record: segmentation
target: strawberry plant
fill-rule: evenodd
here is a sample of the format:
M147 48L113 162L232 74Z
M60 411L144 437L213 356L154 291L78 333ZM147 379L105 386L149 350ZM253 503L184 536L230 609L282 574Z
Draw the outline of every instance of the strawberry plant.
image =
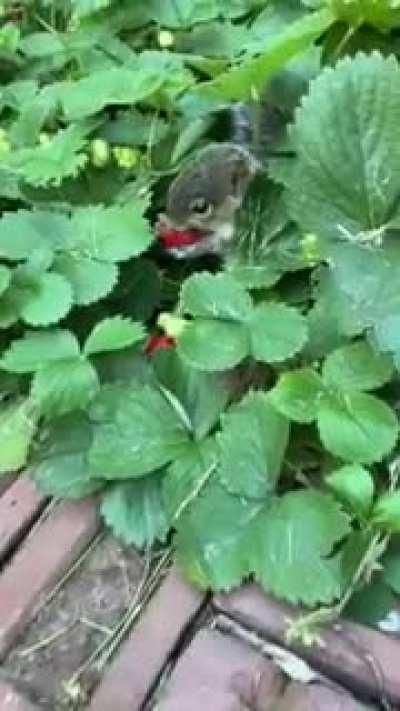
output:
M127 0L14 1L0 3L0 204L0 393L0 473L28 468L40 491L59 498L79 498L97 492L104 521L127 543L143 548L170 539L179 565L193 584L226 591L251 577L280 598L315 609L308 622L341 613L372 623L381 618L400 589L399 374L400 358L400 11L398 1L222 0L131 3ZM277 103L293 99L295 107L280 149L267 152L237 220L234 246L224 259L174 260L167 255L154 229L170 182L188 158L211 140L225 140L224 115L233 100L259 101L264 84L283 69L291 79Z

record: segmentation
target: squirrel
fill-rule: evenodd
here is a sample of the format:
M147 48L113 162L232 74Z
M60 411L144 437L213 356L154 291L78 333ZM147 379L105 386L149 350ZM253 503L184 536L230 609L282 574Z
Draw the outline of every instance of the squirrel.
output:
M272 101L270 84L258 106L252 108L243 104L234 104L231 108L232 136L230 142L214 143L206 146L173 180L167 193L165 213L161 214L156 227L157 235L167 252L175 258L194 258L209 254L224 255L231 245L234 237L236 215L243 202L250 184L255 176L263 167L262 160L280 140L284 134L288 120L292 114Z

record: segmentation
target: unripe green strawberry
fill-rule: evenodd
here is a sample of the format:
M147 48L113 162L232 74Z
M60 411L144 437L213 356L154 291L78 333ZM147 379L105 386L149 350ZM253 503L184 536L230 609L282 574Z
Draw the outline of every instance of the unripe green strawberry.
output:
M110 148L108 143L103 139L98 138L93 140L90 145L90 155L91 163L97 168L102 168L109 162L110 158Z
M51 139L50 135L46 132L45 133L44 131L39 134L39 141L40 145L45 145L49 143Z
M163 330L168 336L174 338L178 338L182 333L188 321L170 313L164 312L159 315L157 322L157 326Z
M301 251L301 255L304 260L309 266L313 266L317 264L321 260L322 256L319 242L318 238L315 234L309 233L303 237L300 243Z
M138 165L140 157L140 152L139 150L127 147L117 146L113 148L112 152L118 165L122 168L128 169L136 167Z
M173 34L168 30L160 30L158 33L158 43L161 48L169 48L173 46L175 42L175 39Z

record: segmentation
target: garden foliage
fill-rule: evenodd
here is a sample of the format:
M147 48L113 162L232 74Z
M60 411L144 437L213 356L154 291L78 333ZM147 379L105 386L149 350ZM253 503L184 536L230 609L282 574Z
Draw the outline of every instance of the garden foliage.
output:
M188 0L132 2L128 0L34 0L19 4L2 1L0 39L0 340L0 472L16 471L27 465L40 491L59 498L78 498L97 492L105 521L123 541L144 548L172 537L177 559L190 580L203 587L226 591L251 575L267 590L291 602L312 606L331 605L353 592L347 613L370 622L391 605L391 594L400 592L400 487L398 466L400 326L400 5L393 0ZM223 136L223 118L232 100L258 100L266 80L288 68L296 107L281 151L267 158L238 220L236 245L225 262L180 262L167 258L154 238L154 224L170 180L186 159L208 141ZM147 341L162 324L170 338ZM376 604L371 607L367 592L372 580Z

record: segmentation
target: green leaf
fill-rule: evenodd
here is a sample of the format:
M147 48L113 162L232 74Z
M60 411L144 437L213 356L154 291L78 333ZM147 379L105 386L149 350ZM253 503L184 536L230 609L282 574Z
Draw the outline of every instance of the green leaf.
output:
M279 33L286 29L289 24L295 20L303 17L308 12L308 8L303 6L307 4L306 3L289 0L289 2L282 2L279 0L271 0L265 4L266 6L256 18L251 27L254 34L265 42L265 38L273 38Z
M345 616L360 624L375 627L395 608L396 602L395 597L391 592L389 587L380 579L372 581L365 587L361 590L355 592L345 610Z
M76 177L88 160L87 156L83 151L86 141L85 132L79 125L70 125L65 129L58 131L48 143L30 148L22 148L12 153L4 165L17 173L28 184L36 187L52 185L59 186L66 177Z
M256 307L249 321L251 352L255 359L271 363L286 360L296 354L305 344L307 337L307 326L305 318L297 311L283 304L269 303Z
M165 78L158 72L150 67L131 67L133 68L118 67L92 72L89 76L74 82L63 82L60 91L60 97L66 117L70 120L82 119L96 113L109 104L118 104L131 105L146 98L158 90L162 85Z
M160 304L162 275L155 262L145 258L139 258L134 260L130 260L127 264L123 266L118 286L113 295L113 300L124 314L130 316L133 320L146 321L152 317L155 311Z
M88 410L89 418L95 423L103 423L115 421L117 413L126 391L126 381L116 378L114 382L108 382L104 383L91 404ZM129 379L129 387L136 383L134 377Z
M324 8L318 12L307 15L292 23L283 31L270 40L265 50L257 57L243 60L241 64L219 75L215 80L200 84L198 91L203 95L213 97L221 97L229 99L249 99L255 91L262 91L268 78L287 63L289 59L307 49L323 33L327 30L332 23L334 18L330 10Z
M0 296L7 289L10 283L11 279L11 270L6 267L2 265L0 265Z
M174 525L189 505L196 505L198 496L202 493L204 487L208 485L209 481L216 478L216 467L218 463L218 453L215 441L210 438L200 443L194 443L187 451L169 466L164 476L162 485L164 506L169 518L170 524Z
M71 359L58 360L48 363L37 370L32 381L31 398L37 405L42 414L51 417L65 414L73 410L84 409L93 398L99 387L99 381L96 371L89 361L82 358L69 358Z
M392 0L354 0L330 0L330 6L338 18L352 25L358 29L361 25L366 24L377 28L381 30L388 30L400 24L400 10L397 3Z
M112 0L71 0L71 5L73 9L73 18L82 18L107 7L110 5Z
M98 261L82 256L77 257L73 254L63 254L56 257L53 263L53 270L57 273L62 275L72 286L74 302L79 305L88 305L105 297L112 291L118 280L118 269L116 265L110 262L104 262Z
M324 396L319 404L318 417L318 427L321 439L325 447L336 456L346 461L364 464L368 464L379 461L393 449L398 436L398 420L393 410L385 403L374 396L365 393L349 392L351 393Z
M400 358L400 313L396 313L387 316L381 319L376 323L374 331L377 343L380 349L384 351L393 353L396 358L396 364L399 368Z
M4 86L2 91L1 104L16 111L20 111L26 103L32 100L38 91L38 84L36 80L28 79L26 80L21 80L13 81Z
M16 53L20 42L20 30L18 26L12 22L5 22L0 29L0 51L8 54L8 53L12 54ZM4 15L4 11L7 8L3 8L3 17Z
M335 315L340 312L340 297L335 303L335 309L328 293L324 293L320 287L318 292L315 296L315 301L312 308L308 312L306 316L307 320L309 334L309 338L304 350L305 357L312 361L324 357L328 354L335 348L339 347L345 341L344 337L340 331L338 320Z
M18 313L16 301L14 297L13 289L9 288L0 298L0 328L4 329L14 324L18 321Z
M194 274L185 281L182 287L180 297L180 308L181 312L206 319L221 319L229 321L245 321L251 313L252 302L245 289L228 274L220 273L215 275L204 273Z
M372 516L372 520L375 525L388 531L395 532L400 532L400 491L383 493L378 499L373 509Z
M178 352L190 366L206 371L219 371L234 367L248 355L249 349L248 335L245 327L239 323L200 319L186 324L184 329L178 340Z
M30 469L31 474L39 490L45 494L61 498L78 499L91 494L104 486L104 481L97 481L90 477L87 459L87 453L92 440L92 429L89 421L83 413L77 412L46 422L46 427L42 430L40 440L34 451L34 461Z
M353 527L349 535L340 547L339 556L342 580L343 590L348 590L352 583L356 574L370 549L372 543L374 532L369 526L361 526Z
M145 335L144 327L141 324L132 322L131 320L120 316L116 316L111 318L107 318L97 324L89 335L85 343L84 352L87 356L105 351L112 351L125 348L143 340Z
M212 119L210 115L204 115L187 124L187 127L180 132L171 157L171 164L176 165L196 144L208 131L212 125Z
M217 437L220 453L220 475L223 483L231 493L255 499L265 497L275 489L280 472L284 455L288 441L289 429L287 421L271 405L266 394L251 392L237 405L233 406L222 419L222 431Z
M147 386L125 388L121 394L121 401L113 420L100 426L97 430L89 456L90 467L92 475L109 479L139 477L163 466L176 458L185 451L188 441L188 432L176 412L162 394L157 389Z
M358 465L348 465L334 471L325 478L325 481L335 494L343 503L348 505L351 511L363 517L368 515L372 505L374 493L374 482L370 473L364 468Z
M267 175L259 174L253 181L237 220L235 236L235 241L226 257L226 269L241 284L250 289L258 289L272 286L279 280L283 273L301 265L299 254L299 239L296 229L288 229L288 215L286 205L282 197L282 191L281 187L271 183Z
M30 58L40 58L65 51L65 46L57 32L38 32L31 32L28 36L22 38L20 48L23 53Z
M339 348L329 354L324 363L322 372L324 381L327 386L335 387L345 392L351 390L371 390L381 387L391 379L393 372L393 365L390 357L377 352L370 344L364 341L360 341Z
M159 143L168 133L168 126L166 122L155 114L143 113L134 109L128 111L119 113L116 118L111 118L100 128L99 137L111 144L130 146L147 146L150 140L153 146Z
M185 28L201 22L206 22L221 16L225 18L235 18L247 13L255 7L253 0L208 0L205 2L197 0L176 0L172 3L164 3L163 0L150 0L147 6L148 19L165 26L173 28Z
M25 264L16 269L14 273L16 276L15 283L20 284L20 277L25 274L28 282L30 274L34 277L41 274L50 269L52 265L54 256L50 247L41 247L33 250L31 253Z
M29 258L33 251L39 249L57 248L64 244L69 237L70 233L69 219L63 215L44 211L35 211L19 210L15 212L4 213L0 221L0 257L11 260L19 260Z
M289 419L301 423L311 423L317 418L319 402L324 392L324 386L322 380L318 374L310 368L306 368L289 372L283 373L280 378L276 386L267 394L270 401L277 410Z
M23 277L18 279L18 286L21 291L21 303L19 307L19 312L21 317L27 324L35 326L46 326L60 321L70 310L73 300L72 289L69 283L65 278L58 274L50 272L46 272L40 275L30 276L28 280Z
M247 320L251 313L252 302L245 289L229 275L225 273L216 274L200 273L192 276L184 282L180 297L180 311L199 318L187 323L178 339L178 351L189 365L201 370L212 371L224 370L238 364L248 353L249 345L245 326L240 323Z
M162 475L158 474L140 480L116 483L110 486L104 494L100 510L105 522L112 530L114 535L120 538L127 545L134 545L139 548L150 547L156 540L164 541L168 532L168 525L162 503L161 490Z
M250 526L260 509L260 504L230 494L216 483L212 482L202 493L194 506L186 510L177 524L176 551L178 562L191 582L202 588L210 587L214 590L227 590L239 584L250 572L248 557L249 546L251 546L249 535Z
M142 215L143 206L136 204L108 207L94 206L78 209L74 214L71 221L71 229L75 236L72 246L78 248L84 256L101 261L109 261L113 262L124 261L140 254L148 248L153 240L153 235L147 221Z
M253 528L250 553L251 567L257 579L266 590L295 604L302 603L311 606L321 603L330 604L341 593L341 575L335 558L330 558L334 546L350 532L349 519L336 502L329 496L312 490L292 492L284 495L272 505L265 507L258 517Z
M212 23L203 24L193 28L191 32L179 39L178 44L180 51L189 52L197 56L215 58L215 62L220 62L221 67L217 74L227 68L228 62L224 61L222 57L232 58L239 55L244 51L248 50L253 51L255 47L259 47L264 48L266 39L256 38L255 35L247 25L239 24L234 24L228 21L222 22L217 21ZM214 74L211 68L209 73L212 78Z
M0 165L0 177L1 181L0 186L0 193L3 199L4 198L13 200L17 200L21 199L21 192L17 176L10 170Z
M339 334L347 336L359 335L367 328L377 328L386 318L399 312L400 306L400 293L397 287L397 283L400 276L400 254L398 241L394 235L392 240L388 235L383 246L378 249L367 249L361 245L343 243L331 246L329 250L329 260L331 268L320 272L319 291L324 302L328 304Z
M23 402L9 405L2 405L0 412L0 474L16 471L23 467L26 463L30 446L36 427L36 422L28 400Z
M10 372L17 373L28 373L39 369L45 364L55 361L78 357L80 352L78 341L70 331L54 329L54 330L35 332L26 332L23 338L12 341L8 349L3 353L3 357L1 361L1 368Z
M380 320L390 314L397 314L400 306L400 296L399 291L396 287L396 281L400 272L400 260L399 243L395 236L392 241L388 237L381 249L367 249L358 245L349 245L343 244L331 249L332 261L334 266L333 275L335 284L347 299L348 306L350 313L343 315L349 317L343 322L350 336L355 330L353 323L357 318L359 332L362 328L379 324Z
M123 388L134 383L139 384L144 384L151 383L153 379L152 367L151 359L148 358L143 349L134 346L122 351L116 351L102 354L96 357L96 365L101 381L113 388L118 386ZM104 419L100 416L100 420Z
M231 394L228 384L219 373L206 373L192 368L184 362L175 349L163 349L154 354L152 361L158 382L176 396L183 407L190 421L195 437L200 440L207 435L211 429L217 422L221 413L225 407Z
M338 62L334 69L327 67L311 85L309 94L298 111L292 133L292 138L298 157L295 169L289 181L288 205L291 215L305 232L312 232L326 239L346 238L355 241L373 239L375 230L388 222L397 207L398 192L396 186L400 176L400 148L398 140L398 127L400 120L400 73L397 61L393 56L386 59L376 52L370 55L359 54L354 58L346 58Z
M40 132L52 112L55 108L53 98L44 92L41 92L25 102L21 108L21 111L18 117L11 126L9 132L9 137L12 144L17 148L32 147L40 141Z
M383 576L384 580L390 587L395 593L400 594L400 557L398 553L394 552L390 552L383 558Z

